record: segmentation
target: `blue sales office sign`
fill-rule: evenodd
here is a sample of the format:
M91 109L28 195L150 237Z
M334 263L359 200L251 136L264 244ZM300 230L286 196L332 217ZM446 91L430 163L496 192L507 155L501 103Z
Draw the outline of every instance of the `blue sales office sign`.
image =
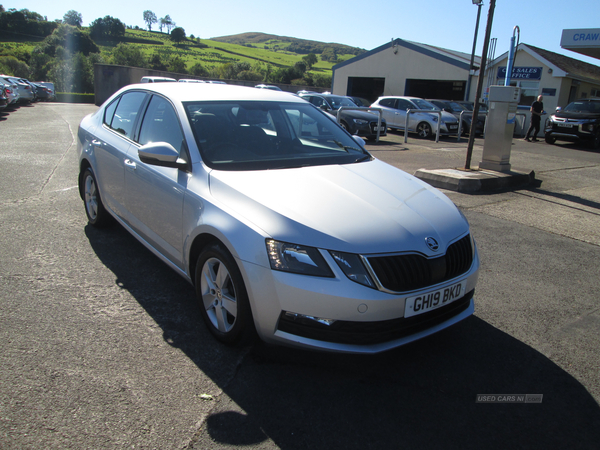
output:
M541 80L542 73L543 67L513 67L511 77L511 79L520 79L537 80ZM498 68L498 73L497 78L505 79L507 67L503 66Z

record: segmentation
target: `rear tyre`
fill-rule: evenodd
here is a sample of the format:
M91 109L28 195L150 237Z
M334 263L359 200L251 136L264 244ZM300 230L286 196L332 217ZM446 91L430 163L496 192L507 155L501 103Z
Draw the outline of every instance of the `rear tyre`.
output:
M599 149L600 147L600 132L597 132L591 142L590 140L590 145L592 149Z
M469 132L470 134L470 128L468 123L463 121L462 124L461 136L466 136Z
M219 244L211 244L199 256L196 266L195 280L196 292L200 307L202 316L210 332L220 341L226 344L234 344L250 341L254 336L254 326L248 298L243 279L238 267L230 253Z
M91 168L86 168L83 174L82 181L82 191L86 214L90 225L100 228L108 226L112 222L110 214L106 210L103 204L98 187L97 182Z
M426 122L422 122L418 124L417 128L417 132L419 137L425 139L430 139L433 135L431 126Z

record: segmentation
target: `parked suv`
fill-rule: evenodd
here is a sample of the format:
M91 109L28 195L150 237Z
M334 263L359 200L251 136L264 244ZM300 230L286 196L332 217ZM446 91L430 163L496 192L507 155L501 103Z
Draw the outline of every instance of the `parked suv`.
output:
M583 98L570 103L563 109L557 108L555 114L550 117L546 122L545 131L545 139L547 143L554 144L556 140L572 142L587 142L593 148L600 148L600 98Z
M370 140L376 139L377 135L378 118L377 113L355 110L342 110L340 114L340 125L351 134L366 138ZM344 106L353 107L358 107L350 97L330 94L306 93L300 93L300 97L333 116L337 118L337 110ZM387 126L385 120L382 119L379 132L380 137L386 135Z
M422 138L432 138L437 131L437 124L440 117L439 108L424 99L413 97L389 96L391 97L381 97L371 106L374 107L382 108L384 117L389 128L404 130L406 122L407 110L429 110L433 113L423 112L411 113L409 117L408 128L408 132L416 133ZM445 111L441 111L440 135L456 134L458 131L458 119L453 115Z

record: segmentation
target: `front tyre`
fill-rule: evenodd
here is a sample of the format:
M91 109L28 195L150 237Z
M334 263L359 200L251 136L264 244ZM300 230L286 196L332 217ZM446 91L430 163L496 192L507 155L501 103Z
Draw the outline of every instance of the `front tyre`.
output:
M426 122L422 122L420 123L419 123L416 130L419 137L425 139L430 139L433 135L431 126Z
M111 216L106 210L102 202L96 179L90 167L88 167L84 172L82 178L82 196L84 201L86 214L90 225L100 228L109 225L111 221Z
M199 256L196 267L195 280L196 292L200 307L202 316L210 332L220 341L227 344L235 344L241 341L247 341L253 335L254 327L247 294L241 274L238 267L230 253L219 244L214 244L207 247Z
M555 138L548 134L546 134L545 137L545 142L549 144L554 144L556 142L556 138Z

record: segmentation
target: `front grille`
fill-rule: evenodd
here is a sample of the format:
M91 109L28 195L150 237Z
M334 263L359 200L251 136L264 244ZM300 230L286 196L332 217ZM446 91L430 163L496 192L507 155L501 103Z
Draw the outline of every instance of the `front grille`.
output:
M377 128L378 122L376 121L372 122L370 122L370 128L372 133L375 134L377 133ZM381 122L382 131L380 131L380 134L385 134L385 131L387 127L386 122L381 121L383 122Z
M434 285L456 277L466 272L471 267L473 260L473 254L470 234L449 246L445 255L435 258L428 259L421 255L415 254L387 256L369 257L368 261L380 283L385 289L395 292L406 292Z
M325 342L360 345L370 345L388 342L420 332L442 323L458 315L469 307L474 291L473 289L463 297L445 306L432 311L408 318L401 318L375 322L334 321L330 326L299 316L289 316L282 311L278 325L278 330L299 336Z

